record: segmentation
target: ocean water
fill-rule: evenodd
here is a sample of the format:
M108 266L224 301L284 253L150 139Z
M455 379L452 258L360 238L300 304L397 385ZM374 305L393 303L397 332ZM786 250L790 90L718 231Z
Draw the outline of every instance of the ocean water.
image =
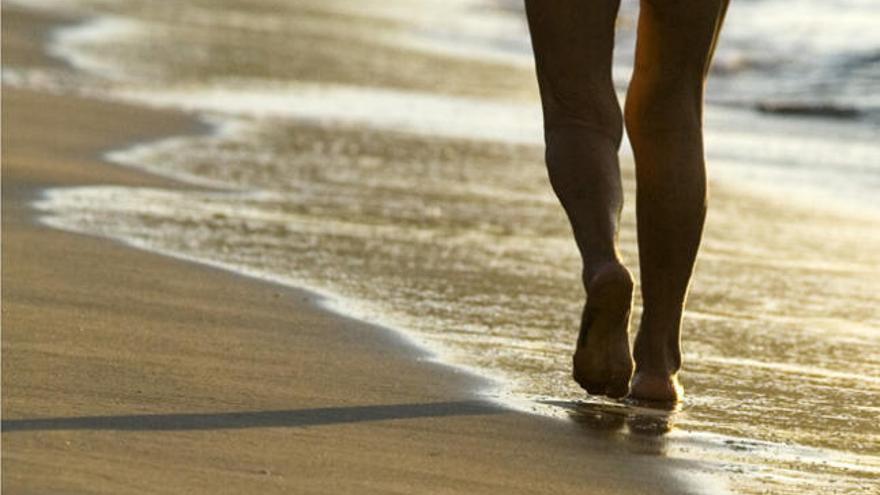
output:
M739 493L876 493L880 471L880 241L880 36L875 29L880 13L868 0L733 0L707 96L706 131L713 199L684 327L686 403L675 413L648 413L626 405L587 398L570 380L570 358L583 299L578 256L562 211L552 194L542 163L540 115L522 11L516 2L442 1L305 1L185 0L171 4L133 0L39 1L26 5L80 14L87 21L55 32L50 49L72 67L53 71L3 67L4 84L88 95L192 112L215 129L210 135L176 137L112 151L107 159L200 186L189 191L98 186L48 190L36 205L49 225L119 239L132 245L310 289L327 296L334 309L394 328L435 353L435 358L496 379L484 395L526 410L584 421L627 418L624 435L664 435L664 455L706 461ZM622 92L631 67L636 4L622 2L614 76ZM628 200L621 233L621 252L638 274L633 204ZM627 199L633 199L632 162L623 158Z

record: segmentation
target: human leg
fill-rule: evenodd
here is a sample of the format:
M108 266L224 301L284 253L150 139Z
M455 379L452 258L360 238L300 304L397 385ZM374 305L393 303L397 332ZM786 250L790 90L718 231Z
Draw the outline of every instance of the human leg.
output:
M680 329L685 300L702 234L707 198L705 167L702 137L702 111L704 83L728 0L641 0L635 69L626 100L625 123L635 157L637 177L637 215L643 313L634 348L636 367L630 394L635 398L670 401L679 400L683 393L676 377L681 366Z
M588 2L573 0L526 0L526 5L544 114L546 161L551 184L569 219L583 262L582 278L587 294L574 362L574 378L590 393L620 397L627 393L632 370L632 363L627 338L632 291L632 278L622 264L616 248L618 227L623 198L617 153L622 135L622 117L611 79L611 63L615 23L619 0L599 0Z

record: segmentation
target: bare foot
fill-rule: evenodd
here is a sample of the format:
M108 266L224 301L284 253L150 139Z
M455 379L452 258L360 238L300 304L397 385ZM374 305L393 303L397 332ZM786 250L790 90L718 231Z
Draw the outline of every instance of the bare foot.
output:
M590 394L618 398L626 396L629 389L629 383L633 369L633 363L629 347L628 332L630 318L633 284L632 278L628 270L619 263L609 263L599 269L587 284L587 301L584 309L578 342L573 361L573 376L576 382Z
M628 397L636 400L656 402L676 403L682 400L684 392L676 374L655 374L639 370L633 376L630 393Z

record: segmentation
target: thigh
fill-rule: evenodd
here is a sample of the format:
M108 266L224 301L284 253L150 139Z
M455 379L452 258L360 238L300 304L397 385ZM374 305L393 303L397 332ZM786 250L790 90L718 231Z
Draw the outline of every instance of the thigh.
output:
M645 78L655 82L670 81L678 81L685 84L701 84L707 74L729 0L641 0L641 9L639 18L634 79Z
M525 0L528 19L545 117L545 125L581 125L607 127L619 124L619 110L614 91L611 76L611 69L614 40L614 26L620 0Z

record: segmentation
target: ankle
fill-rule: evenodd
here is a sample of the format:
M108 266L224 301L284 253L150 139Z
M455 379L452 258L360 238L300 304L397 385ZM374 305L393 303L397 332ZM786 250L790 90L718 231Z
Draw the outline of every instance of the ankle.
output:
M597 260L585 263L582 273L582 280L585 290L589 293L590 289L603 285L608 282L619 284L628 285L631 291L634 284L633 277L629 271L617 257Z
M650 335L641 329L636 338L633 349L633 356L636 363L636 371L657 376L673 376L681 369L682 359L678 339L671 339L664 336Z

